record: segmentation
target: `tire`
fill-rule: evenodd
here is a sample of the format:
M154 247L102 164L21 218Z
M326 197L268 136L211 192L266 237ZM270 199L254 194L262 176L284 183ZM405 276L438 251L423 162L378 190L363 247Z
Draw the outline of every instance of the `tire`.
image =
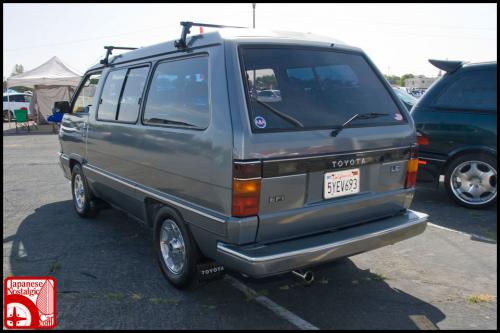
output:
M445 177L445 187L449 196L459 204L465 207L478 209L487 207L496 203L497 197L497 163L496 159L489 155L483 154L467 154L458 157L450 162L446 170Z
M87 218L93 217L97 215L97 207L95 199L92 193L84 175L80 164L75 164L72 169L71 188L72 195L73 199L73 205L77 213L80 217Z
M175 211L167 207L162 207L157 211L154 221L154 246L157 258L162 272L169 282L179 289L185 289L193 286L197 279L197 275L196 266L201 256L193 237L191 233L182 219Z

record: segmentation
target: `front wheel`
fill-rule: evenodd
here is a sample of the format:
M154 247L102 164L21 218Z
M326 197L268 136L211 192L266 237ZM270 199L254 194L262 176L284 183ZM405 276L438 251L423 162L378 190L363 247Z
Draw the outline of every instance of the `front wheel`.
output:
M451 162L446 170L445 179L445 186L449 196L462 206L469 208L481 208L489 206L496 202L497 192L497 163L495 159L489 155L475 154L468 154L459 157Z
M76 163L72 169L72 190L73 204L75 209L79 216L86 218L89 217L93 217L97 214L97 209L95 201L82 170L81 166Z

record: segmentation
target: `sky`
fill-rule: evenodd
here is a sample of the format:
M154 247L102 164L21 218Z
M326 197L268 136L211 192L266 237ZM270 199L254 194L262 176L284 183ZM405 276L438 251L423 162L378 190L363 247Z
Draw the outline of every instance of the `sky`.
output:
M348 44L362 48L384 74L400 76L407 73L437 76L438 70L427 62L429 58L469 61L473 62L497 61L497 4L270 4L256 3L256 28L316 33L344 41ZM137 47L146 46L179 38L181 30L179 21L187 21L252 27L252 3L225 4L161 4L155 3L131 4L56 4L7 4L3 3L3 77L9 77L16 63L22 64L25 71L35 68L54 56L58 56L64 63L82 73L105 55L104 45L131 46Z

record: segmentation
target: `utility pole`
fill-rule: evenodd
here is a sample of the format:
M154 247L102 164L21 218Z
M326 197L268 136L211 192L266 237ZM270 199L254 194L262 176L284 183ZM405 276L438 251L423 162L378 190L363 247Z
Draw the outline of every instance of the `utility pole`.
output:
M253 11L253 28L255 28L255 13L256 3L252 3Z

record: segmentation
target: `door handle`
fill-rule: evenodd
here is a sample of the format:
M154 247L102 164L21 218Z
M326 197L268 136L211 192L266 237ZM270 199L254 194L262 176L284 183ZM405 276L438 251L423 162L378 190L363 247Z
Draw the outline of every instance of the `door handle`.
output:
M86 132L88 128L88 124L84 123L81 128L82 129L81 132L81 136L84 137L86 136Z

